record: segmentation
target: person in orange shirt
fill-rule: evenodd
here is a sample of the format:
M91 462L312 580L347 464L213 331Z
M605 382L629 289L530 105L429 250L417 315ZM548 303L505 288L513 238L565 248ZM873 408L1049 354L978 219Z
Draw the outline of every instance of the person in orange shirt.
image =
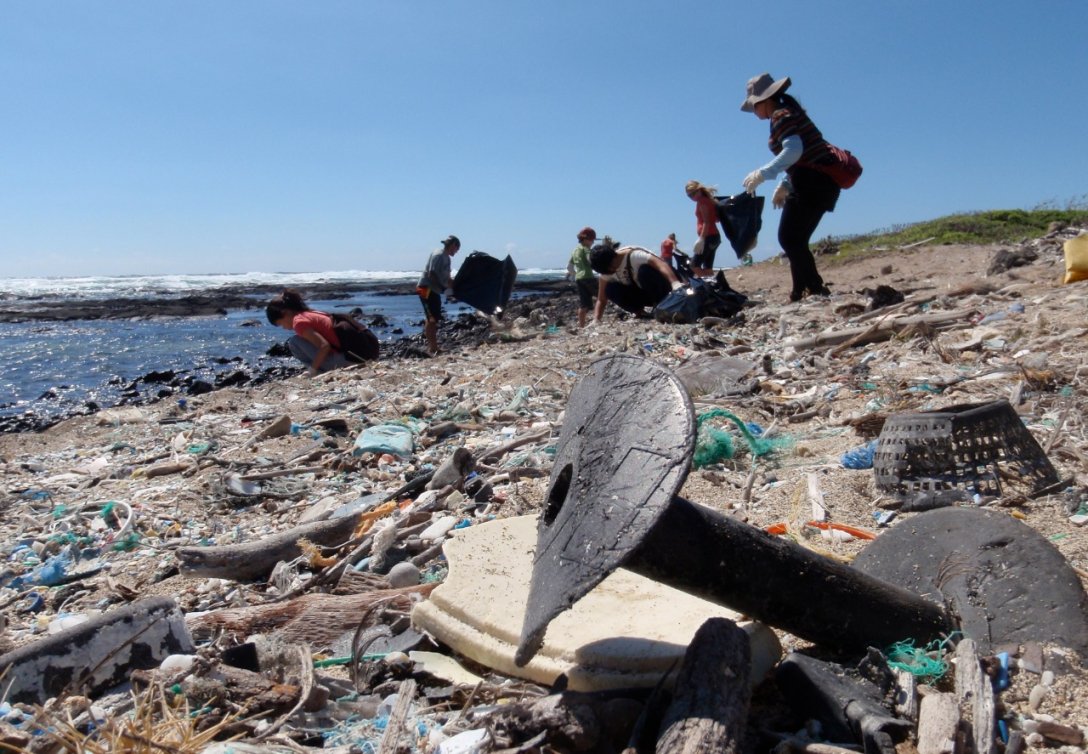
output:
M673 260L673 254L677 249L677 241L675 233L671 233L661 242L660 253L660 258L672 267L675 267Z
M685 188L687 196L696 203L696 213L698 240L693 248L692 265L693 274L699 277L710 277L714 275L714 263L715 253L721 242L721 236L717 224L717 207L714 197L714 189L695 180L687 181Z

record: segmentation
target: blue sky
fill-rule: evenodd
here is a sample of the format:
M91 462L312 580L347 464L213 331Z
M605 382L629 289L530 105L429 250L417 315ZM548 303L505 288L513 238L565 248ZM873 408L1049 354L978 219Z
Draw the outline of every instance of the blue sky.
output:
M691 177L736 194L746 173L768 161L767 124L739 110L747 78L764 71L793 78L793 90L829 140L858 154L866 172L819 228L816 236L862 232L966 210L1064 205L1088 194L1088 44L1088 2L969 1L779 2L550 0L286 2L271 0L57 2L0 0L0 146L0 277L226 272L417 269L445 234L460 235L464 249L512 254L519 267L563 267L582 225L654 249L669 231L689 250L695 237L693 209L682 188ZM778 213L767 207L758 258L775 252ZM718 262L733 263L724 247Z

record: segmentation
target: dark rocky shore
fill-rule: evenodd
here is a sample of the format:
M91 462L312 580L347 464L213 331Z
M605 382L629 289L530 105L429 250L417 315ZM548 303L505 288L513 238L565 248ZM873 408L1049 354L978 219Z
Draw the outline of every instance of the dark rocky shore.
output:
M266 300L282 291L282 286L246 286L227 286L212 292L174 297L163 296L152 298L116 298L80 301L49 297L0 300L0 323L19 323L37 321L61 321L163 317L186 317L223 315L232 310L262 309ZM300 287L305 299L341 299L363 292L379 296L405 295L414 293L415 285L407 283L394 285L361 281L356 283L343 282L315 284ZM570 289L570 284L562 280L518 282L517 291L548 294Z
M126 383L103 385L103 400L65 401L60 394L40 396L49 408L0 417L0 433L40 431L73 416L92 414L102 409L118 406L143 405L166 399L181 400L227 387L256 386L289 377L302 371L282 342L270 348L259 363L250 363L239 356L193 365L192 369L152 371ZM231 309L263 309L265 299L281 291L279 287L257 290L248 286L244 292L223 290L213 294L172 299L117 299L71 303L41 301L36 307L0 308L0 322L53 321L222 315ZM550 319L561 321L573 313L576 305L570 284L561 280L519 284L519 291L531 293L512 302L503 318L508 321L529 316L534 309L548 309ZM476 349L494 334L488 321L468 313L441 322L438 338L447 351ZM361 290L377 295L401 295L414 292L409 286L324 284L301 288L305 299L344 299ZM428 358L420 333L382 343L382 359ZM385 325L380 314L363 318L364 323L374 327Z

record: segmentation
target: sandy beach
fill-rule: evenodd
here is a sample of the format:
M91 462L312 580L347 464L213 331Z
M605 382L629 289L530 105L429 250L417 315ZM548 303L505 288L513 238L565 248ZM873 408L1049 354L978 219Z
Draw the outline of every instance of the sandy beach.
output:
M468 523L539 512L547 496L551 451L561 428L568 394L593 361L617 354L637 355L689 375L747 362L733 382L718 380L692 396L696 412L723 409L783 441L774 454L756 458L734 431L735 455L690 472L680 492L685 498L763 529L782 524L801 544L846 561L866 547L865 539L826 539L807 527L815 487L828 521L874 534L908 524L915 513L898 512L882 530L874 514L896 510L875 484L872 470L843 468L842 454L869 443L887 415L1008 399L1066 484L1034 498L1007 484L1008 494L977 502L1018 519L1047 539L1088 584L1088 528L1074 514L1088 512L1085 352L1088 287L1062 284L1061 231L1011 247L921 247L863 255L848 261L817 258L834 295L787 305L789 270L776 259L728 272L729 283L753 303L736 322L670 325L607 314L603 322L576 332L574 291L517 305L476 345L448 344L437 358L398 357L310 379L302 375L252 388L228 388L189 399L112 410L67 420L43 432L1 435L3 584L79 541L87 557L68 572L98 571L55 585L0 589L4 616L0 652L27 646L44 636L58 617L99 612L150 596L174 597L185 615L266 603L295 589L348 552L327 547L311 565L299 563L279 579L236 580L186 572L176 554L186 548L251 542L296 526L307 510L395 492L463 447L474 453L523 441L476 467L492 489L478 501L457 492L446 509ZM1040 720L1088 731L1088 672L1077 655L1044 647L1054 677L1041 693L1039 673L1013 667L1010 687L998 694L998 716L1029 736L1030 749L1057 748L1061 743L1035 734ZM353 441L367 428L407 418L415 430L415 449L407 459L376 452L353 454ZM906 297L880 314L869 309L872 290L882 283ZM919 316L921 323L883 339L869 337L893 316ZM988 273L999 250L1035 253L1009 269ZM209 657L246 637L221 634L204 651ZM779 631L785 651L810 649L809 642ZM421 571L441 581L442 566L437 554ZM396 498L406 508L422 491L413 489ZM294 720L283 724L279 736L306 727ZM757 690L757 700L769 705L775 694ZM268 431L285 415L287 431ZM855 329L864 336L830 338Z

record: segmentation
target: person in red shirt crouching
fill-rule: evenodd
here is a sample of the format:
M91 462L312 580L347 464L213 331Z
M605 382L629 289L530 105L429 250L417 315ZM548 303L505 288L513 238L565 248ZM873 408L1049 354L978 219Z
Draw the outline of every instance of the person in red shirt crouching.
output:
M308 367L310 376L344 367L353 363L341 350L340 341L334 329L332 316L310 309L298 291L286 288L282 294L273 299L266 307L266 314L270 324L295 332L286 342L292 354Z

